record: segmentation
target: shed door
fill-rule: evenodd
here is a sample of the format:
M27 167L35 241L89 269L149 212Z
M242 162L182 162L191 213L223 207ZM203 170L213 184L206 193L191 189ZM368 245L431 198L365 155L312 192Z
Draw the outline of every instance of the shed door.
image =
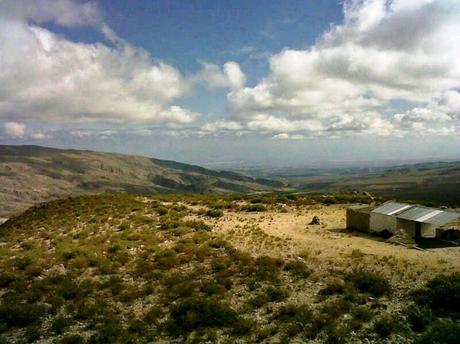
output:
M415 225L415 239L417 239L421 237L421 224L420 222L416 222Z

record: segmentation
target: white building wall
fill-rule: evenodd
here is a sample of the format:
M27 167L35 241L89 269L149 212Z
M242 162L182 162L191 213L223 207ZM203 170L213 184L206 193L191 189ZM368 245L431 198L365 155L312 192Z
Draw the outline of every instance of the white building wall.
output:
M388 230L394 233L396 229L396 218L393 216L386 215L377 213L372 213L371 211L370 218L370 231L373 232L380 232L384 230Z
M421 225L421 236L425 238L435 238L436 236L436 230L437 226L435 225L423 223Z

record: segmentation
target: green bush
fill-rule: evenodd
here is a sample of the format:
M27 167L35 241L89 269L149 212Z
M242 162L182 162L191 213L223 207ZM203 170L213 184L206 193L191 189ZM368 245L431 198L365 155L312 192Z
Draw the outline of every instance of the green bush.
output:
M226 289L219 284L214 282L208 282L210 283L205 283L201 288L200 290L204 293L208 295L211 295L223 293L225 290Z
M459 343L460 335L460 326L451 320L439 320L434 322L424 334L415 341L416 344L455 344Z
M227 305L219 301L207 298L198 298L189 298L172 307L170 316L175 326L175 330L191 331L197 329L209 327L222 327L234 324L238 318L236 312Z
M86 341L84 339L81 335L75 334L69 334L67 335L66 335L57 342L60 344L82 344Z
M416 301L421 304L428 304L431 308L436 309L446 310L451 312L460 313L460 295L458 291L460 290L460 273L455 273L450 275L439 275L428 282L425 289L417 291Z
M206 211L205 215L209 217L216 218L222 217L224 214L222 210L216 209L211 209L207 211Z
M198 232L210 232L212 228L212 227L208 225L204 222L199 220L188 220L190 221L186 221L186 225L191 228Z
M254 204L251 204L243 207L243 210L249 212L259 212L266 211L267 209L267 208L264 204L258 203Z
M372 272L362 271L356 271L347 275L345 278L353 284L355 288L362 292L371 294L372 296L377 297L390 294L392 288L386 278L378 274Z
M159 268L165 270L173 268L178 262L177 256L174 250L170 249L165 249L155 254L155 260Z
M19 303L6 303L8 302L0 304L0 323L4 323L9 327L24 327L36 323L45 315L45 311L44 307L35 304Z
M89 339L88 343L91 344L119 343L123 343L127 341L123 339L126 337L126 333L118 319L111 317L103 320L98 326L96 331Z
M257 258L255 263L256 267L255 275L258 280L277 281L283 262L282 260L266 256L261 257Z
M325 344L343 344L347 343L348 339L350 336L350 329L345 325L344 324L340 324L340 325L333 326L329 326L327 330L327 334Z
M69 319L59 315L54 318L51 324L51 326L50 328L52 332L58 335L64 333L65 328L70 324L70 323Z
M415 305L410 307L406 310L406 315L410 326L414 331L419 332L423 331L429 324L433 322L434 318L432 313L430 309L424 306L419 306Z
M157 207L157 212L159 216L162 216L167 214L168 213L168 209L165 207L161 205Z
M121 232L122 231L126 230L130 228L130 224L128 222L124 222L122 223L118 226L118 228Z
M374 322L374 331L380 336L378 337L384 338L388 337L393 333L400 329L400 324L399 320L395 317L388 314L383 316L382 316Z
M368 307L363 305L361 306L354 307L351 311L352 316L353 314L354 319L361 321L370 321L374 315L374 312Z
M251 306L252 308L256 309L261 307L271 301L268 295L266 294L258 294L252 297L247 300L247 304Z
M231 333L235 335L240 336L248 335L251 331L254 326L254 321L250 319L244 318L239 318L233 323Z
M336 278L331 279L327 280L326 285L323 289L320 290L319 294L328 296L330 295L343 294L345 290L346 284L343 280Z
M280 323L286 323L290 325L286 329L286 330L290 336L294 336L303 330L307 324L309 324L313 316L313 313L307 305L299 305L289 304L281 307L277 311L274 316L274 319Z
M277 287L273 287L271 286L266 289L266 293L270 301L275 302L279 302L284 300L288 298L289 294L287 290L283 288Z
M301 261L297 260L292 260L294 261L290 261L284 266L284 270L288 271L290 273L294 276L302 278L304 278L308 277L311 273L311 271L305 263Z

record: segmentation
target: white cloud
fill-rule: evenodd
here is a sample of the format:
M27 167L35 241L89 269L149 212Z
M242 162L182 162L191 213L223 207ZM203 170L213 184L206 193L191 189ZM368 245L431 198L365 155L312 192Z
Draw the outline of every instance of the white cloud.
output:
M344 24L334 25L318 39L316 44L307 50L286 49L270 58L270 73L254 86L235 89L228 94L229 105L232 113L230 119L250 129L283 133L291 131L313 131L308 121L316 123L317 131L327 135L358 133L384 135L410 133L413 127L405 123L411 122L424 123L426 128L433 128L433 133L442 132L434 128L452 128L452 120L459 121L459 101L460 71L460 4L457 0L428 0L418 1L396 0L349 0L344 3ZM403 102L407 105L413 104L414 109L406 112L395 110L393 101Z
M144 123L189 123L196 118L197 114L173 104L176 100L188 93L190 84L177 69L152 57L145 50L131 46L117 37L115 33L103 22L97 6L91 2L82 3L69 0L12 1L6 0L0 2L0 118L12 121L37 121L58 123L79 122L125 123L139 122ZM93 26L102 32L115 46L111 46L101 43L88 44L71 41L37 25L49 21L66 26Z
M232 61L227 62L221 67L215 64L203 62L201 71L191 79L195 82L200 83L205 83L209 89L223 88L240 89L245 85L246 80L246 76L242 71L238 63Z
M113 135L117 134L117 131L113 130L74 130L70 132L71 135L80 138L95 138L106 139L113 136Z
M23 138L25 135L25 131L26 127L25 124L16 122L8 122L4 124L4 129L6 134L11 137L14 138Z
M437 122L441 122L450 121L453 119L449 115L441 111L435 109L427 108L422 108L416 107L404 113L400 114L396 114L394 117L397 122L420 122L424 123Z
M301 134L295 134L279 133L281 134L274 135L272 138L276 140L302 140L307 138L309 138Z
M51 138L51 136L47 134L40 131L36 132L34 132L30 134L30 137L33 139L38 140L42 140Z
M92 1L83 2L83 3L70 0L2 0L0 6L0 18L8 19L18 21L32 20L38 23L41 23L53 21L60 25L69 27L78 26L99 26L102 22L102 18L100 12L96 3Z
M203 131L212 133L217 132L223 130L239 130L243 129L243 127L240 123L231 121L215 121L217 122L210 123L206 123L202 128Z

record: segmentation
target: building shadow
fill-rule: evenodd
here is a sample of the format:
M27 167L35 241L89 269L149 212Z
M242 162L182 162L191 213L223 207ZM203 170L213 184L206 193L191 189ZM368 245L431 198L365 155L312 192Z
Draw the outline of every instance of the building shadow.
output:
M337 228L333 229L328 229L329 232L333 233L337 233L344 234L350 237L356 237L365 238L370 240L382 242L385 242L390 238L385 236L374 233L368 233L352 229L340 228Z
M447 240L436 238L419 238L415 241L419 247L424 249L437 248L459 247L459 242L456 240Z

